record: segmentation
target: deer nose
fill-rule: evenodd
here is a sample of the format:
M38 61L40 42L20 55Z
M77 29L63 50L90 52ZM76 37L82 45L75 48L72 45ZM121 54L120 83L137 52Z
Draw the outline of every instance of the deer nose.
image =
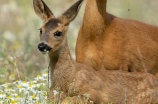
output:
M47 44L41 43L38 45L38 49L42 52L50 51L51 49Z
M44 43L40 43L38 46L38 49L43 52L45 51L45 49L46 45Z

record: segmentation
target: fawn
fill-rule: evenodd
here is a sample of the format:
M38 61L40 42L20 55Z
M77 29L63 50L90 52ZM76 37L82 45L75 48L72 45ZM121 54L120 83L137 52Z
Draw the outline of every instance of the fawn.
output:
M104 68L108 70L115 70L119 69L120 66L122 66L122 70L130 72L144 72L144 69L148 72L157 76L158 76L158 27L143 23L137 21L119 18L112 15L106 12L106 6L107 0L87 0L87 2L84 15L83 22L78 34L77 42L76 47L76 61L80 63L85 63L91 65L95 70L99 70L102 68Z
M157 77L147 73L136 73L132 72L130 73L126 72L118 71L111 71L103 69L96 71L90 66L85 64L81 64L74 61L71 56L68 45L67 40L67 33L70 22L76 17L80 7L83 0L78 1L67 10L67 11L57 18L53 14L46 4L41 0L33 0L33 4L35 12L43 21L44 23L40 30L40 42L37 48L43 53L48 53L50 61L50 72L51 80L50 95L50 99L54 99L53 91L56 87L60 87L63 92L62 103L67 102L68 90L68 86L75 78L75 84L71 87L77 92L70 95L70 99L69 97L71 103L76 104L76 96L80 94L83 99L83 94L88 93L90 94L89 104L91 99L95 103L93 104L108 103L113 102L113 104L123 103L132 104L130 103L139 104L158 104L158 92L157 94L158 86L158 81ZM82 102L77 101L81 104Z

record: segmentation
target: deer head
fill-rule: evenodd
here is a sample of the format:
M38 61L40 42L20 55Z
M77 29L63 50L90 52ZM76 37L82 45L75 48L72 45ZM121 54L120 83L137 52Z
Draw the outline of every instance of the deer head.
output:
M53 52L57 50L64 44L66 39L66 35L69 25L70 22L74 20L77 15L83 0L80 0L78 1L73 5L65 12L60 16L56 18L53 14L49 8L44 2L43 0L33 0L33 4L35 12L43 21L44 25L40 28L40 42L38 46L38 49L43 53L48 53L49 51Z

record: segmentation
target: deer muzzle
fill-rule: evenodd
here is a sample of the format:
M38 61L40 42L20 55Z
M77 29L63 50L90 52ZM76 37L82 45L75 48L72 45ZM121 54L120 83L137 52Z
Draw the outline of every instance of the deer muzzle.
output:
M38 46L38 49L42 52L46 52L51 50L53 48L50 47L46 44L42 42L42 44L41 42Z

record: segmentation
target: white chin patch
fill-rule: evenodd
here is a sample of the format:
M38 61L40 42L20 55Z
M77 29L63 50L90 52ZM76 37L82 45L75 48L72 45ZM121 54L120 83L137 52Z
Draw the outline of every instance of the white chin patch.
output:
M43 51L45 52L40 52L45 55L46 54L48 54L48 51Z

